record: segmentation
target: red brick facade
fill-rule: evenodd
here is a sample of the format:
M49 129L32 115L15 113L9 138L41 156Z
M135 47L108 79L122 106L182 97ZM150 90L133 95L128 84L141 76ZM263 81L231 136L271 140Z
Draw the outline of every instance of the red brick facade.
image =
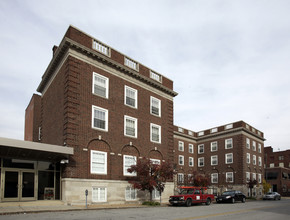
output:
M185 175L191 174L195 171L209 175L213 173L218 173L218 183L212 183L213 186L246 185L246 173L263 175L263 163L258 164L258 158L263 158L263 133L241 121L196 133L173 125L173 99L177 94L173 89L173 81L161 75L71 26L70 26L59 46L53 48L53 57L47 69L37 90L42 96L34 95L26 111L25 139L51 144L68 146L74 148L74 155L69 158L69 163L62 166L62 176L69 186L71 179L94 180L128 180L128 176L124 175L124 154L138 158L143 157L173 162L177 173ZM102 174L92 172L93 152L101 152L105 157L106 171ZM106 83L105 95L101 96L93 93L95 74ZM101 110L104 115L104 129L93 128L95 107ZM137 103L135 108L125 104L125 92L127 86L135 92ZM125 122L127 116L134 121L136 130L135 137L125 135ZM155 116L151 111L152 96L160 104L158 108L162 115ZM225 180L227 173L233 173L233 181L229 183ZM158 141L152 141L153 131L162 131L157 136ZM217 156L218 162L215 166L211 164L211 156ZM225 143L229 138L232 142L232 147L226 150ZM217 143L217 150L212 152L211 147L212 141ZM231 154L233 162L227 163L225 156ZM198 145L203 145L204 153L198 152ZM204 158L204 165L199 167L199 158ZM247 153L250 154L250 163L247 163ZM183 145L183 150L178 148L181 141ZM256 164L252 163L254 155L256 156ZM247 148L247 141L250 141L250 149ZM257 144L254 151L252 144ZM193 153L188 149L193 146ZM67 199L71 195L64 195ZM179 159L183 160L181 165Z
M270 146L266 147L265 148L265 178L272 186L272 191L277 192L284 196L290 196L290 150L273 152L273 148Z
M92 48L93 39L89 36L70 26L61 44L55 52L52 60L37 90L42 93L41 100L41 121L34 128L33 133L41 126L41 142L73 147L75 152L63 170L63 178L71 178L124 180L128 178L123 175L123 155L128 155L163 160L173 160L173 97L178 94L172 90L173 82L165 77L160 75L162 82L158 82L150 78L150 69L138 63L139 71L132 70L124 64L124 55L110 48L110 57L106 57ZM91 174L90 169L91 150L107 152L107 175L102 175ZM103 131L92 128L92 105L108 110L108 131ZM108 98L101 97L92 93L93 81L93 72L109 79L109 94ZM137 119L137 138L124 136L124 115ZM137 108L133 108L124 104L125 85L137 90ZM161 144L150 141L150 123L156 124L161 127ZM150 97L158 98L161 102L161 117L150 114ZM31 129L26 131L26 135L31 134ZM27 122L31 123L28 117Z
M225 187L234 187L235 184L241 186L247 184L247 173L250 175L250 180L254 175L257 181L261 181L264 177L264 171L263 167L264 143L263 133L255 129L242 121L241 121L200 132L193 132L176 126L174 130L175 161L177 173L183 173L186 181L187 174L192 174L194 170L199 173L207 175L210 179L211 185L218 188ZM194 153L189 153L188 148L189 143L194 145ZM189 157L194 157L194 166L188 166ZM179 151L179 142L184 143L184 151ZM227 173L233 173L233 180L226 179ZM184 156L184 165L180 165L179 156ZM226 147L226 140L231 140L232 146L230 147ZM213 182L211 174L217 174L217 180ZM231 157L233 161L226 161L226 155ZM204 165L199 164L199 158L203 158ZM250 161L247 161L247 154L249 154ZM203 152L199 151L199 147L203 148ZM217 163L213 163L213 159L217 159ZM216 148L211 148L212 144ZM246 145L248 141L250 145Z

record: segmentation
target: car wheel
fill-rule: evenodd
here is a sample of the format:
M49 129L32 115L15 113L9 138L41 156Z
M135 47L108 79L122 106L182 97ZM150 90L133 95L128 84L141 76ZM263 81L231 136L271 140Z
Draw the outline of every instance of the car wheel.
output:
M206 205L210 205L211 203L211 199L209 198L207 198L206 203Z
M187 207L191 206L191 200L189 199L186 200L186 205Z
M235 199L233 197L231 200L231 203L235 204L233 203L235 203Z
M245 203L246 200L243 196L242 201L242 203Z
M281 197L279 197L278 200L281 200Z

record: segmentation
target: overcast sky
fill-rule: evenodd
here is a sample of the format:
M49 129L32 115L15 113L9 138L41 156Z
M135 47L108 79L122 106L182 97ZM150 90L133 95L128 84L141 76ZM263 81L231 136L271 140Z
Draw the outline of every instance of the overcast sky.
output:
M180 94L174 100L174 124L195 131L200 131L233 122L242 120L264 133L265 146L273 146L274 150L283 150L290 149L290 76L289 72L290 46L290 0L203 0L150 1L124 0L117 1L104 0L0 0L0 137L24 139L24 122L25 110L42 77L52 57L52 47L59 44L70 24L174 81L174 90Z

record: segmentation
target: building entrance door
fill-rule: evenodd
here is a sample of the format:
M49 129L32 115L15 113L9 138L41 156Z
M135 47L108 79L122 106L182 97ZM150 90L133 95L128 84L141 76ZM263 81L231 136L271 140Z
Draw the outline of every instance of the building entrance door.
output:
M36 199L35 190L35 183L36 181L35 176L35 172L31 171L17 170L5 170L4 173L4 184L3 201L17 201L34 200Z

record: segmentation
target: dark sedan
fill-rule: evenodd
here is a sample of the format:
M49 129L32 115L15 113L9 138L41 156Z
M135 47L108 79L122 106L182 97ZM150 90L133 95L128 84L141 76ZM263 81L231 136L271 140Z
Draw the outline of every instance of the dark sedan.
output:
M246 197L241 191L237 191L233 190L234 191L226 191L221 194L223 195L221 195L216 198L216 202L219 203L224 202L228 202L235 203L236 201L240 201L244 203L245 203L246 199Z
M281 200L281 195L279 193L275 192L270 192L268 193L263 196L263 200Z

